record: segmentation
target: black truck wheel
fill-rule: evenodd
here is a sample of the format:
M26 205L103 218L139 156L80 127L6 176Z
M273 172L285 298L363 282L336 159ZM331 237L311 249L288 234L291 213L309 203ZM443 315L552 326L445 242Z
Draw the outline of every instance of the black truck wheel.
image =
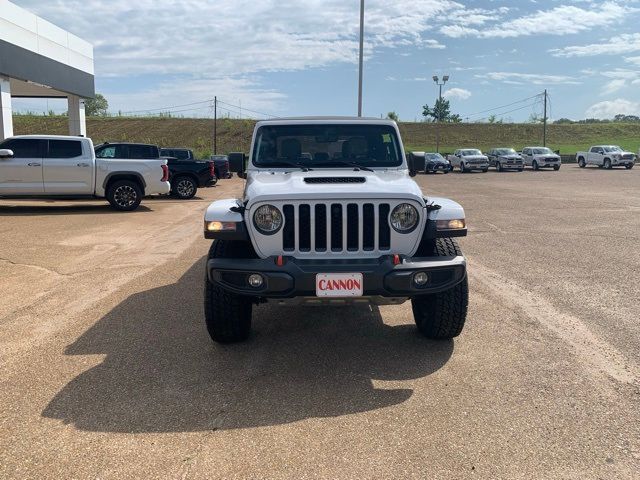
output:
M117 210L122 211L131 211L136 209L140 205L143 194L139 184L131 180L116 180L107 188L106 197L112 207Z
M196 194L198 187L196 181L192 178L188 176L179 176L174 179L172 179L171 184L172 193L177 197L185 200L193 198Z
M252 309L253 298L233 293L210 281L205 272L204 310L207 329L212 340L219 343L232 343L244 341L250 336L251 329ZM215 240L210 248L208 259L219 258L253 258L257 257L251 244L246 242Z
M414 317L418 330L426 337L432 339L450 339L459 335L464 327L467 313L468 301L468 281L466 275L462 282L450 289L443 292L415 297L411 299ZM450 238L440 238L430 245L426 245L421 255L444 256L462 255L461 251L456 241Z

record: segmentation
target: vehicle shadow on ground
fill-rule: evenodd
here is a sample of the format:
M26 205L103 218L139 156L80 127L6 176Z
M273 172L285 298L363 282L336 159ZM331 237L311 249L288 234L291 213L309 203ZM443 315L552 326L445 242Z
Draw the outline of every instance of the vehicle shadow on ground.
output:
M103 362L76 377L57 394L42 413L44 417L59 419L82 430L108 432L181 432L277 425L314 417L332 417L373 410L402 403L412 395L412 389L375 387L372 380L407 380L427 376L442 367L453 354L454 341L436 342L421 338L413 325L389 326L384 324L378 309L368 307L330 308L260 306L254 310L255 332L251 340L243 344L220 346L210 342L203 322L202 289L204 262L202 258L177 283L132 295L95 324L64 351L66 355L106 354Z
M0 216L32 216L55 215L79 215L100 214L127 215L151 212L153 210L141 204L136 210L129 212L116 211L107 202L103 205L89 204L57 205L52 201L49 205L21 205L17 203L10 205L4 204L0 206Z

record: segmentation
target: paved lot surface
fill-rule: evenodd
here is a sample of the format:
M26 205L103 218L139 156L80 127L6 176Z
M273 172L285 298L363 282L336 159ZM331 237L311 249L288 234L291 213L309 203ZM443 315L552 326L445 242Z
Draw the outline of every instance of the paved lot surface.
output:
M255 312L255 336L245 345L222 347L210 343L202 319L203 262L209 243L201 238L202 213L211 200L239 193L241 180L224 181L189 203L168 199L146 200L139 211L129 214L112 213L104 202L48 202L0 201L0 478L409 478L638 478L640 473L640 170L606 171L566 165L558 172L419 176L424 193L451 196L466 206L471 234L461 242L470 263L471 296L468 323L461 337L452 342L428 342L416 334L409 306L323 309L258 307Z

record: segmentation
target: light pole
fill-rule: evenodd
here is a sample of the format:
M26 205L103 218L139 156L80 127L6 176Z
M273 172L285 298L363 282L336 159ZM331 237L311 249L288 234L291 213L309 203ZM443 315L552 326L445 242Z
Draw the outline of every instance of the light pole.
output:
M437 125L436 134L436 153L439 153L440 129L440 118L441 112L440 110L442 106L442 88L446 83L449 79L449 75L443 75L442 80L441 84L437 75L435 75L431 78L433 78L434 82L439 86L438 109L436 109L436 121Z
M358 95L358 117L362 117L362 95L363 73L363 55L364 33L364 0L361 0L360 5L360 28L359 51L359 72Z

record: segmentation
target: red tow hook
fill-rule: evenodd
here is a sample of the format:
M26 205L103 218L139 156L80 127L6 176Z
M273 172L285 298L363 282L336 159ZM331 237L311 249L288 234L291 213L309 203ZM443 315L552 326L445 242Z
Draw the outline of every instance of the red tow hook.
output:
M394 254L393 257L393 263L395 267L401 263L401 259L399 255L398 254Z
M283 266L284 264L284 260L282 255L280 255L276 258L275 262L277 266Z

